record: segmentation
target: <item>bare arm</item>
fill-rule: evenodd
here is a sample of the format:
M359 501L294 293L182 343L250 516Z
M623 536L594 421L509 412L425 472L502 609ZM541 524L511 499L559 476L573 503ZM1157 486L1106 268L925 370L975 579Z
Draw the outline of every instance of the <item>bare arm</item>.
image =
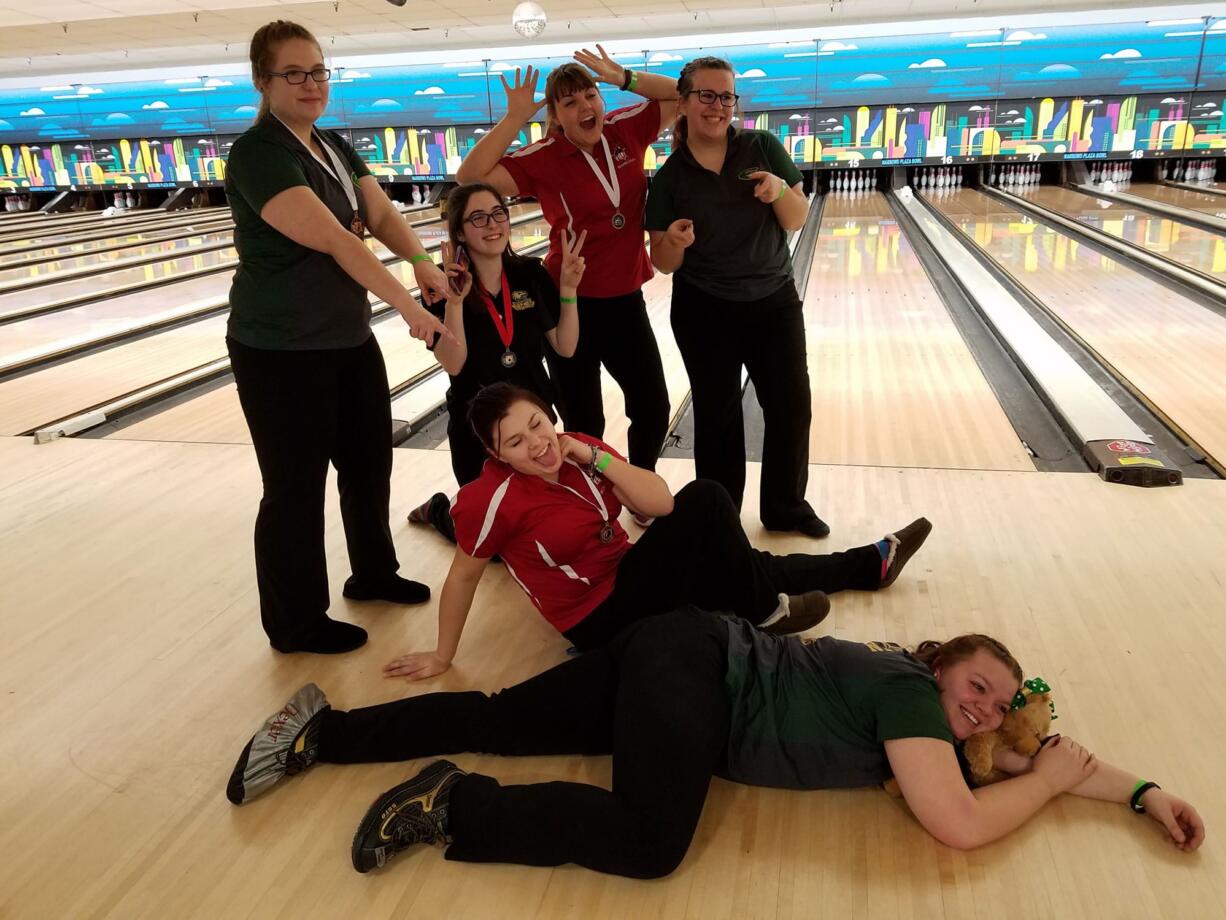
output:
M394 253L409 261L419 256L426 255L426 250L407 220L398 212L374 176L363 176L359 181L359 188L366 206L370 232ZM446 277L431 258L417 260L412 266L420 290L433 301L446 295Z
M585 259L581 254L587 233L585 229L576 237L568 232L564 241L559 283L559 317L557 325L545 333L547 340L554 351L563 357L572 357L577 347L580 329L577 306L577 289L585 270Z
M666 231L653 230L649 231L651 261L656 269L665 274L670 274L680 268L684 260L685 252L693 243L695 238L693 221L686 219L680 219L673 222Z
M435 651L411 653L396 658L384 667L384 677L405 677L412 680L426 679L446 671L454 658L477 588L490 559L470 556L457 547L453 561L440 596L438 638Z
M654 472L631 465L609 454L610 461L601 474L612 483L615 493L620 501L641 514L653 517L664 517L673 510L673 497L666 482ZM570 458L585 466L591 462L594 448L583 442L565 435L559 438L559 451L563 459Z
M449 334L441 322L427 312L371 251L362 240L341 225L315 194L307 186L295 186L279 193L266 203L260 213L261 218L279 232L303 246L330 255L352 279L396 309L408 322L415 337L426 340L438 333Z
M662 133L675 120L678 104L677 81L664 75L643 71L635 71L634 85L628 90L647 99L660 102L660 123L658 131ZM596 79L619 88L625 83L628 69L618 63L597 43L595 53L585 49L575 52L574 59L591 70Z
M942 843L957 849L970 849L998 839L1024 823L1052 798L1087 779L1097 764L1091 755L1070 739L1061 739L1049 745L1036 759L1037 769L1028 774L974 790L967 786L961 774L952 744L929 738L903 738L884 742L886 754L906 802L925 829Z
M787 231L797 230L804 226L808 212L808 202L803 193L803 187L801 183L788 187L782 178L766 171L761 171L749 174L748 178L758 180L754 192L759 201L770 204L780 225Z
M435 358L448 374L454 376L460 373L466 361L467 351L463 314L464 310L464 296L449 296L445 306L444 323L451 332L455 340L440 339L434 349Z
M514 85L509 83L500 75L507 98L507 113L465 156L457 172L457 180L462 183L483 182L490 184L506 197L520 194L516 181L500 162L517 135L544 103L534 99L539 73L532 67L528 67L521 84L520 69L516 70Z

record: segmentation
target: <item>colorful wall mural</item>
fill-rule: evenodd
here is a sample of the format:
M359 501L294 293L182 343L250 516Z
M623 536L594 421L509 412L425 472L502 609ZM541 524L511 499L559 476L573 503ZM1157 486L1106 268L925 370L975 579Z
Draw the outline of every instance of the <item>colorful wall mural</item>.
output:
M626 66L676 76L684 62L701 54L718 54L735 65L744 125L774 131L799 163L831 168L859 164L961 163L986 157L1016 159L1165 156L1226 150L1226 19L1069 25L712 47L699 46L617 54ZM0 88L0 189L182 185L223 182L227 146L255 118L258 99L246 75L229 66L224 75ZM504 112L503 80L528 63L548 71L570 58L525 58L334 68L329 112L319 124L345 131L375 174L387 181L419 181L451 176L466 153ZM655 168L668 157L670 138L666 134L647 154L645 166ZM607 108L632 104L638 97L605 87ZM534 121L515 141L515 147L538 139L544 126Z

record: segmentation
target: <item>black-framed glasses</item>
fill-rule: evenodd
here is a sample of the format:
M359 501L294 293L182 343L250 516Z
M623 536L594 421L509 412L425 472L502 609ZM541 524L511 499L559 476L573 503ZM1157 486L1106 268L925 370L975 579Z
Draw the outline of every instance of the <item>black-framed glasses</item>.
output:
M464 218L464 222L470 224L475 228L485 228L492 219L498 223L506 223L509 219L509 212L504 208L499 206L488 212L480 211L475 211Z
M711 90L704 89L700 90L692 90L688 91L687 95L697 95L701 103L708 106L718 100L723 107L728 108L734 107L737 103L739 99L739 94L729 92L717 93Z
M291 70L283 72L268 72L267 76L283 77L289 85L302 85L309 75L316 84L329 83L331 76L331 70L327 68L317 68L311 71Z

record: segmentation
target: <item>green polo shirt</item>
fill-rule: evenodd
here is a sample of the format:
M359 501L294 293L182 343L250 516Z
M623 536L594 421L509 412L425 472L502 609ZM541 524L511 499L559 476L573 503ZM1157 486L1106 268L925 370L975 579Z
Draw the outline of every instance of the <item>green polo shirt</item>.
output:
M812 789L878 785L892 775L883 745L886 740L913 737L935 738L953 744L954 738L940 703L936 681L928 668L895 643L859 643L824 637L813 640L768 635L740 619L727 618L729 640L726 685L733 710L725 767L721 771L727 778L752 785Z
M644 223L647 230L665 231L675 220L686 218L694 221L695 243L685 251L684 260L676 274L693 286L722 300L751 301L767 297L792 281L792 268L785 232L775 216L773 207L754 198L755 181L739 178L742 173L756 169L771 172L793 187L803 178L778 139L767 131L729 129L727 152L722 170L717 174L699 164L684 144L675 151L651 180Z
M330 255L302 246L272 227L259 216L264 205L282 191L299 185L310 188L345 228L350 225L353 209L341 185L278 119L266 115L233 143L228 159L225 185L235 224L234 240L240 261L230 291L228 335L249 347L280 350L306 350L354 347L363 344L370 335L370 307L366 289L350 277ZM361 159L339 133L316 129L318 137L340 155L342 164L348 164L355 187L361 177L371 174ZM362 221L368 219L360 188L356 190Z

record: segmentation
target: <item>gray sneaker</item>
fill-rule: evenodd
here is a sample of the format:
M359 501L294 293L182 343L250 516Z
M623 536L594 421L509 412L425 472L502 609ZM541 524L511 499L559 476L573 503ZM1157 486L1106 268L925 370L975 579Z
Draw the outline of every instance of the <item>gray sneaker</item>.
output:
M228 781L226 792L227 798L235 805L244 804L269 789L284 776L291 776L304 771L314 764L318 755L318 737L321 714L331 708L323 692L312 682L298 690L282 709L268 718L243 749Z
M428 766L411 779L392 788L377 798L361 821L353 839L351 855L354 868L361 874L382 866L395 854L416 844L450 843L447 820L450 791L455 782L467 774L450 761L438 760Z

